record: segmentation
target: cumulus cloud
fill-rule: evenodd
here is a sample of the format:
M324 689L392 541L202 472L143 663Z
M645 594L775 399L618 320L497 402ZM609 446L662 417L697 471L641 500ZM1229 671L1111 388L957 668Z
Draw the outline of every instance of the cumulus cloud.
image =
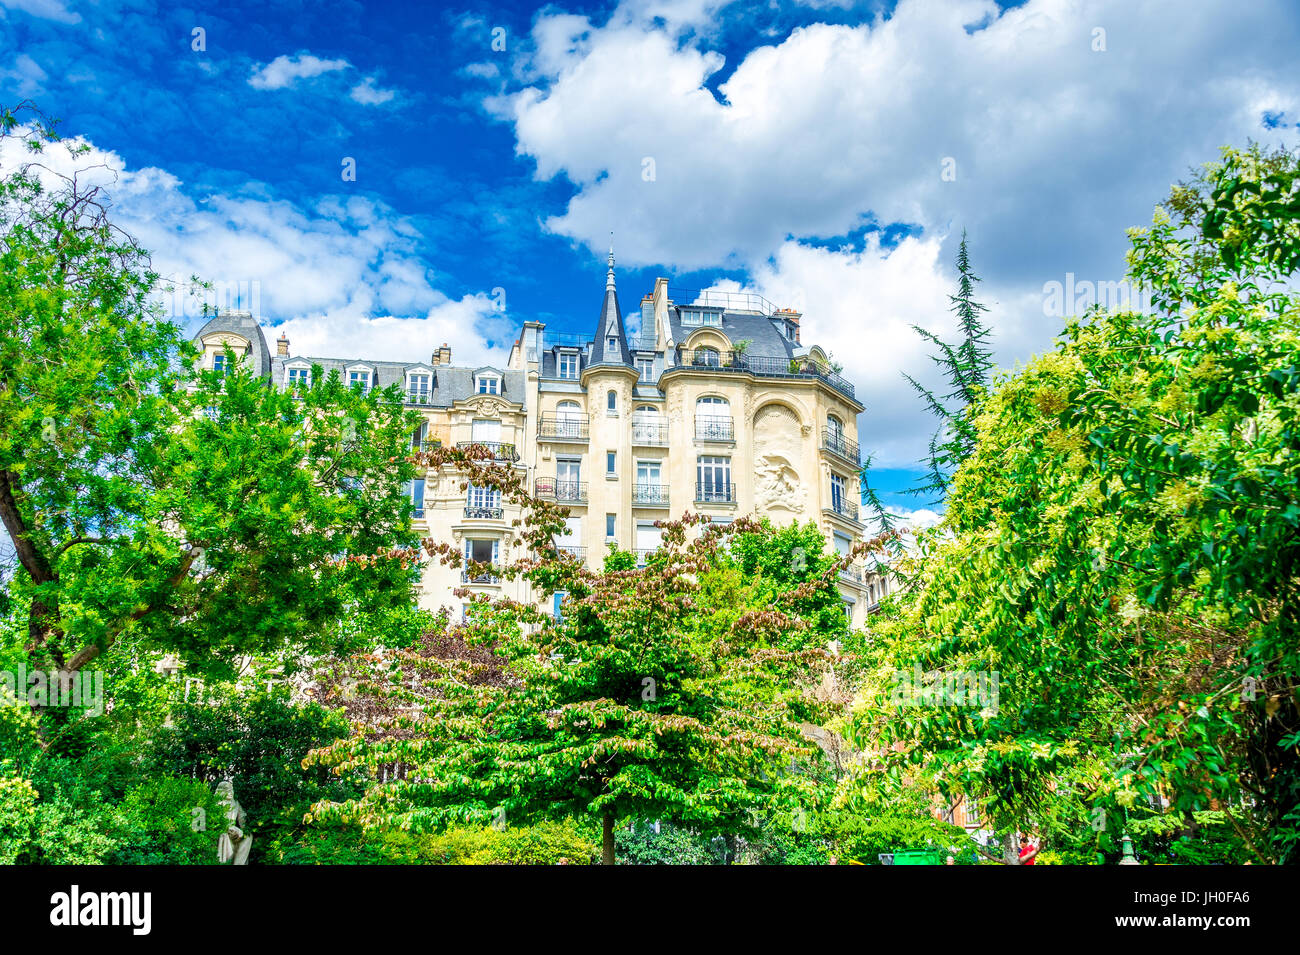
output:
M353 100L364 105L381 105L389 102L395 98L396 90L380 88L374 77L365 77L362 82L351 89L350 96Z
M35 95L42 90L42 85L48 76L44 69L33 59L28 55L24 53L17 56L12 67L4 70L0 70L0 80L7 80L12 82L15 89L19 96L28 97Z
M383 203L357 196L326 196L307 206L269 197L266 186L252 183L244 192L194 197L173 173L154 167L130 169L118 154L89 145L92 151L74 159L57 147L43 153L40 161L53 172L67 174L80 169L80 182L100 184L112 200L113 220L152 252L154 268L177 288L162 304L174 319L193 322L212 291L189 295L191 275L214 284L218 303L252 310L274 338L281 326L289 335L295 354L423 362L442 341L451 343L458 362L504 364L515 325L485 292L452 298L438 289L418 246L419 230ZM11 169L30 158L11 138L0 143L0 169Z
M349 69L352 65L345 59L324 59L305 52L292 55L280 55L269 63L255 67L248 80L249 86L261 90L272 90L285 88L291 86L301 79L313 78L326 73Z
M829 345L868 401L860 432L885 465L916 461L931 428L898 374L929 368L911 323L944 333L957 234L969 228L982 301L993 306L1000 360L1007 365L1048 344L1061 323L1043 316L1042 285L1072 272L1082 279L1111 282L1122 277L1126 227L1147 222L1152 205L1192 166L1214 158L1220 145L1254 137L1300 143L1295 129L1266 129L1264 116L1296 113L1300 91L1293 58L1300 31L1279 0L1244 6L1222 0L1192 19L1178 2L1037 0L1003 11L990 0L901 0L891 15L858 25L812 24L728 62L709 41L707 3L623 3L605 23L555 10L535 20L523 88L488 101L493 113L513 125L518 153L534 162L536 178L572 182L573 198L545 227L599 252L613 223L636 223L619 234L620 261L686 270L734 269L749 273L754 287L779 305L803 296L805 341ZM890 250L871 240L855 249L845 238L872 223L908 223L918 235Z

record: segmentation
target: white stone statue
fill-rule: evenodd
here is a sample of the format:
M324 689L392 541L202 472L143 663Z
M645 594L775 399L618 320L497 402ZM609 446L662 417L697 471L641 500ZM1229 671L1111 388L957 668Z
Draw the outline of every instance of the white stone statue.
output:
M220 837L218 845L218 861L223 864L246 865L251 850L252 836L245 834L246 816L240 804L235 798L232 779L228 778L218 783L217 790L221 802L226 809L227 827Z

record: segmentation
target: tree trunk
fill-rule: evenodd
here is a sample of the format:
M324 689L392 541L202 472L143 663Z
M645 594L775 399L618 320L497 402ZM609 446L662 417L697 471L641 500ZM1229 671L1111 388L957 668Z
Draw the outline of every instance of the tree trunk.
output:
M615 820L613 812L607 812L603 818L602 865L616 865L614 832Z

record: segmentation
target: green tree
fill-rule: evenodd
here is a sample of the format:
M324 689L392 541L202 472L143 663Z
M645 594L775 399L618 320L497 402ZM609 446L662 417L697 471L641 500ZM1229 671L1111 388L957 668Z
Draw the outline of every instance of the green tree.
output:
M408 601L413 569L399 562L367 562L348 558L414 544L403 483L415 473L404 454L413 421L394 390L362 396L332 377L302 394L285 394L254 377L232 354L230 375L194 371L195 352L176 325L159 318L153 301L162 284L145 251L113 225L100 190L31 162L4 171L0 181L0 519L14 543L22 573L11 585L28 609L28 648L36 664L77 671L127 634L183 654L192 668L228 668L234 657L289 645L329 646L341 616L381 614ZM24 139L34 158L61 145L48 125L21 126L18 111L2 112L0 136Z
M816 696L814 678L834 660L799 605L812 607L840 563L827 564L825 577L796 583L770 598L734 609L704 597L730 535L775 537L770 529L743 519L725 528L693 515L663 525L663 547L638 569L630 553L613 552L599 572L554 551L553 535L562 531L565 509L528 498L513 470L479 462L471 451L439 450L428 455L435 466L455 467L476 486L496 486L527 509L523 532L531 550L528 558L491 569L495 575L527 576L540 591L565 594L559 616L506 600L473 599L466 623L430 634L421 647L395 657L389 678L368 677L367 692L377 695L351 737L310 756L342 773L389 771L358 800L319 803L311 813L316 820L426 831L462 822L520 824L539 819L592 819L603 829L602 858L613 864L617 821L659 819L716 835L751 829L755 813L813 798L814 785L800 767L823 759L802 733L802 724L822 722L830 707ZM443 543L427 548L457 566L462 555ZM343 672L332 685L349 686L353 677Z
M1296 297L1287 285L1300 241L1295 154L1232 150L1172 193L1149 230L1132 230L1131 277L1152 292L1155 313L1091 313L1068 326L1055 349L994 388L972 420L977 445L955 474L944 524L924 539L912 567L918 584L896 621L881 630L882 655L857 711L857 738L897 775L923 768L946 793L979 796L1005 830L1029 821L1061 831L1097 831L1093 847L1108 851L1129 808L1165 796L1182 816L1219 807L1248 852L1266 862L1294 858L1300 834L1297 586L1300 551L1300 335ZM891 690L912 667L941 674L997 672L999 692L995 706L891 706Z

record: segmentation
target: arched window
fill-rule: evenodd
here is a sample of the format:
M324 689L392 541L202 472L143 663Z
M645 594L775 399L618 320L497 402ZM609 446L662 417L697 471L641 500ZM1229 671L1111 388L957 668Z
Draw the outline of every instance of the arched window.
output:
M826 447L833 451L843 453L846 449L843 422L834 415L828 415L826 433Z
M582 414L580 406L576 401L566 400L558 403L556 413L556 437L582 437Z
M609 390L607 393L607 411L617 411L617 393L613 390Z
M718 350L708 346L695 349L693 364L708 367L719 367L720 363L720 358Z
M714 440L729 441L733 440L733 429L729 403L725 398L718 396L704 396L696 400L695 431L697 440Z

